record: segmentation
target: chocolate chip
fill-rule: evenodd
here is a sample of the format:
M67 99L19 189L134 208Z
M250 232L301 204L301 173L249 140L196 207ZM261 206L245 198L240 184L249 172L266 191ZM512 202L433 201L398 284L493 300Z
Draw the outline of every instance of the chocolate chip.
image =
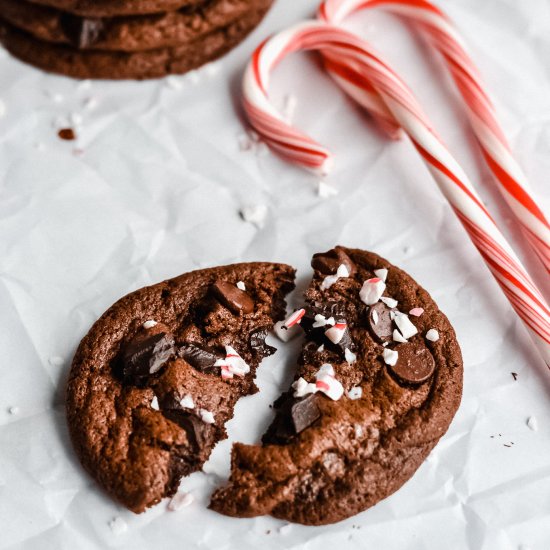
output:
M390 314L391 309L385 304L381 302L378 302L369 308L367 314L368 326L375 339L381 343L391 341L393 332L392 320Z
M344 251L341 247L336 247L336 248L323 253L314 254L311 263L312 268L321 273L327 275L335 274L339 266L343 264L347 268L350 275L355 271L355 265L349 256Z
M268 333L268 329L260 329L255 331L250 335L249 342L250 347L253 353L261 358L269 356L273 354L276 350L275 348L265 343L265 341Z
M247 293L239 289L233 284L222 281L217 281L212 287L213 294L220 302L223 305L236 314L242 312L246 314L254 311L254 302Z
M66 13L61 16L61 25L66 36L73 45L81 49L87 48L98 42L104 30L104 23L102 19L98 18L83 18Z
M213 372L216 368L214 365L218 358L218 357L214 351L203 347L200 347L194 344L184 344L178 351L178 355L182 358L194 368L199 371L204 372Z
M321 412L317 404L318 397L314 394L311 394L295 402L291 408L291 416L294 429L297 435L310 426L321 416Z
M395 349L398 353L398 359L395 366L387 366L397 378L406 383L413 384L419 384L428 380L434 372L435 368L435 362L432 355L428 349L421 345L410 343L398 345Z
M123 376L125 381L139 385L145 382L150 375L156 373L168 360L175 352L174 343L174 339L172 335L164 332L148 336L147 332L142 332L127 344L123 352Z

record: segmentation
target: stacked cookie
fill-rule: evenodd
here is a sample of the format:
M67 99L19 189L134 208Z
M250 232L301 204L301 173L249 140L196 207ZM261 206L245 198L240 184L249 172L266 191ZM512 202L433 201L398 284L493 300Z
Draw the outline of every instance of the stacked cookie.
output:
M0 0L1 41L13 55L42 69L78 78L140 79L161 77L168 74L183 73L221 56L240 42L261 20L274 0Z

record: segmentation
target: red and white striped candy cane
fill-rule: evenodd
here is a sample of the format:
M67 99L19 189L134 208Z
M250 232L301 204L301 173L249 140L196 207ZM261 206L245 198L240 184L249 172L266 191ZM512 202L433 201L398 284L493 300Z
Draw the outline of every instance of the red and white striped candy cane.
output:
M274 66L288 54L301 50L318 50L346 61L369 86L376 91L391 114L408 135L425 161L440 189L449 202L513 307L527 327L535 344L550 368L550 310L544 299L487 211L465 173L440 140L411 92L398 76L369 45L352 34L332 25L312 21L299 24L272 37L258 47L245 73L243 84L244 106L252 125L274 149L287 158L307 167L324 168L330 158L328 152L307 135L289 125L271 103L267 92L270 74Z
M521 225L530 244L550 273L550 224L532 197L526 177L511 153L510 147L497 119L494 107L482 84L478 71L466 50L464 43L444 13L432 3L425 0L325 0L319 8L319 19L336 25L349 15L362 10L382 6L412 21L414 26L442 56L464 100L468 116L487 163L497 182L501 193ZM368 109L374 101L370 89L368 96L362 97L363 85L355 86L353 67L348 67L329 56L327 68L340 85L355 99ZM384 130L392 124L386 118L383 122ZM380 116L374 118L380 124Z

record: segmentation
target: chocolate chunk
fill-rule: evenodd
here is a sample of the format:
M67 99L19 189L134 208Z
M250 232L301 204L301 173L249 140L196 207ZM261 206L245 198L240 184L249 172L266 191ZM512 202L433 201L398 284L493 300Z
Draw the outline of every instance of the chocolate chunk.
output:
M247 293L239 289L233 284L222 281L217 281L212 287L212 291L214 295L220 302L223 305L236 314L242 312L246 314L254 311L254 302Z
M397 378L406 383L413 384L419 384L428 380L432 375L435 369L435 362L433 357L429 350L424 346L411 343L397 345L395 349L398 353L398 359L395 366L387 366Z
M317 301L312 303L307 304L305 308L305 314L301 320L300 325L308 335L321 343L324 338L324 331L331 326L313 327L313 325L316 321L315 316L321 315L328 319L332 317L335 321L344 319L344 311L340 303L333 301L321 302Z
M310 426L321 416L321 412L317 404L318 397L314 394L311 394L295 402L291 408L291 416L294 429L297 435Z
M213 438L214 433L214 429L212 425L206 423L191 412L185 411L182 409L162 409L162 412L165 417L178 425L185 430L189 441L194 448L196 452L200 452L202 448L209 444Z
M104 23L102 19L98 18L84 18L72 15L68 13L63 13L60 22L66 36L73 45L81 49L90 47L99 41L104 29Z
M269 356L273 354L276 350L275 348L269 345L265 342L268 332L268 329L262 329L254 331L250 336L249 343L250 347L253 353L261 358Z
M340 265L345 265L350 275L355 271L355 265L351 259L340 247L336 247L336 248L323 253L314 254L311 263L312 268L321 273L327 275L335 274Z
M173 335L163 332L151 335L142 332L127 344L123 352L123 377L125 381L139 385L143 384L151 374L156 373L168 360L175 352Z
M185 344L178 350L178 355L182 358L194 368L199 371L207 373L213 371L218 368L213 366L218 358L218 357L214 351L203 347L200 347L194 344Z
M392 341L393 327L393 322L390 316L391 309L385 304L381 302L378 302L369 308L367 313L368 317L368 326L375 339L381 343Z

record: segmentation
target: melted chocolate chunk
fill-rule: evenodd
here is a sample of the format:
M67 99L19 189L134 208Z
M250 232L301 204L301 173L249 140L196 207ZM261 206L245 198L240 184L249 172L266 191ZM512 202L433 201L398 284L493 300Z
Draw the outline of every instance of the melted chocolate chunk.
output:
M291 408L291 417L295 433L298 434L313 424L322 415L317 403L318 396L311 394L299 400L294 403Z
M429 350L424 346L411 343L397 345L395 349L398 353L398 359L395 366L388 366L392 373L400 380L409 384L420 384L428 380L434 372L435 368L435 362L433 357Z
M213 367L218 358L215 352L212 350L200 347L194 344L185 344L178 350L178 355L182 358L194 368L199 371L206 373L214 372L219 367Z
M277 349L269 345L265 342L268 332L268 329L261 329L254 332L250 335L249 344L251 349L254 354L258 355L263 358L272 355Z
M375 339L381 343L392 341L393 327L393 322L390 316L391 309L385 304L381 302L378 302L370 307L367 312L368 326Z
M104 30L104 23L102 19L98 18L85 18L72 15L68 13L64 13L61 17L61 25L66 36L73 45L81 49L87 48L98 42Z
M235 314L244 313L246 314L254 311L254 302L247 293L239 289L233 284L222 281L217 281L212 287L212 292L222 305L226 307Z
M336 246L336 248L323 253L314 254L311 263L312 268L321 273L327 275L334 275L341 264L345 265L350 275L355 271L355 265L349 256L340 248Z
M338 343L334 343L326 337L325 332L334 325L328 324L318 327L313 326L316 322L315 316L322 315L327 320L332 317L335 323L341 322L345 322L344 311L340 303L331 301L325 302L316 302L306 305L306 312L301 321L301 325L305 332L309 340L314 342L318 345L324 344L329 350L336 351L343 355L346 348L351 350L353 346L348 328L346 330Z
M132 384L141 385L146 382L147 378L152 374L158 372L161 368L175 353L174 340L173 335L163 332L157 334L149 335L145 332L139 334L127 344L123 351L122 362L122 373L125 381Z

